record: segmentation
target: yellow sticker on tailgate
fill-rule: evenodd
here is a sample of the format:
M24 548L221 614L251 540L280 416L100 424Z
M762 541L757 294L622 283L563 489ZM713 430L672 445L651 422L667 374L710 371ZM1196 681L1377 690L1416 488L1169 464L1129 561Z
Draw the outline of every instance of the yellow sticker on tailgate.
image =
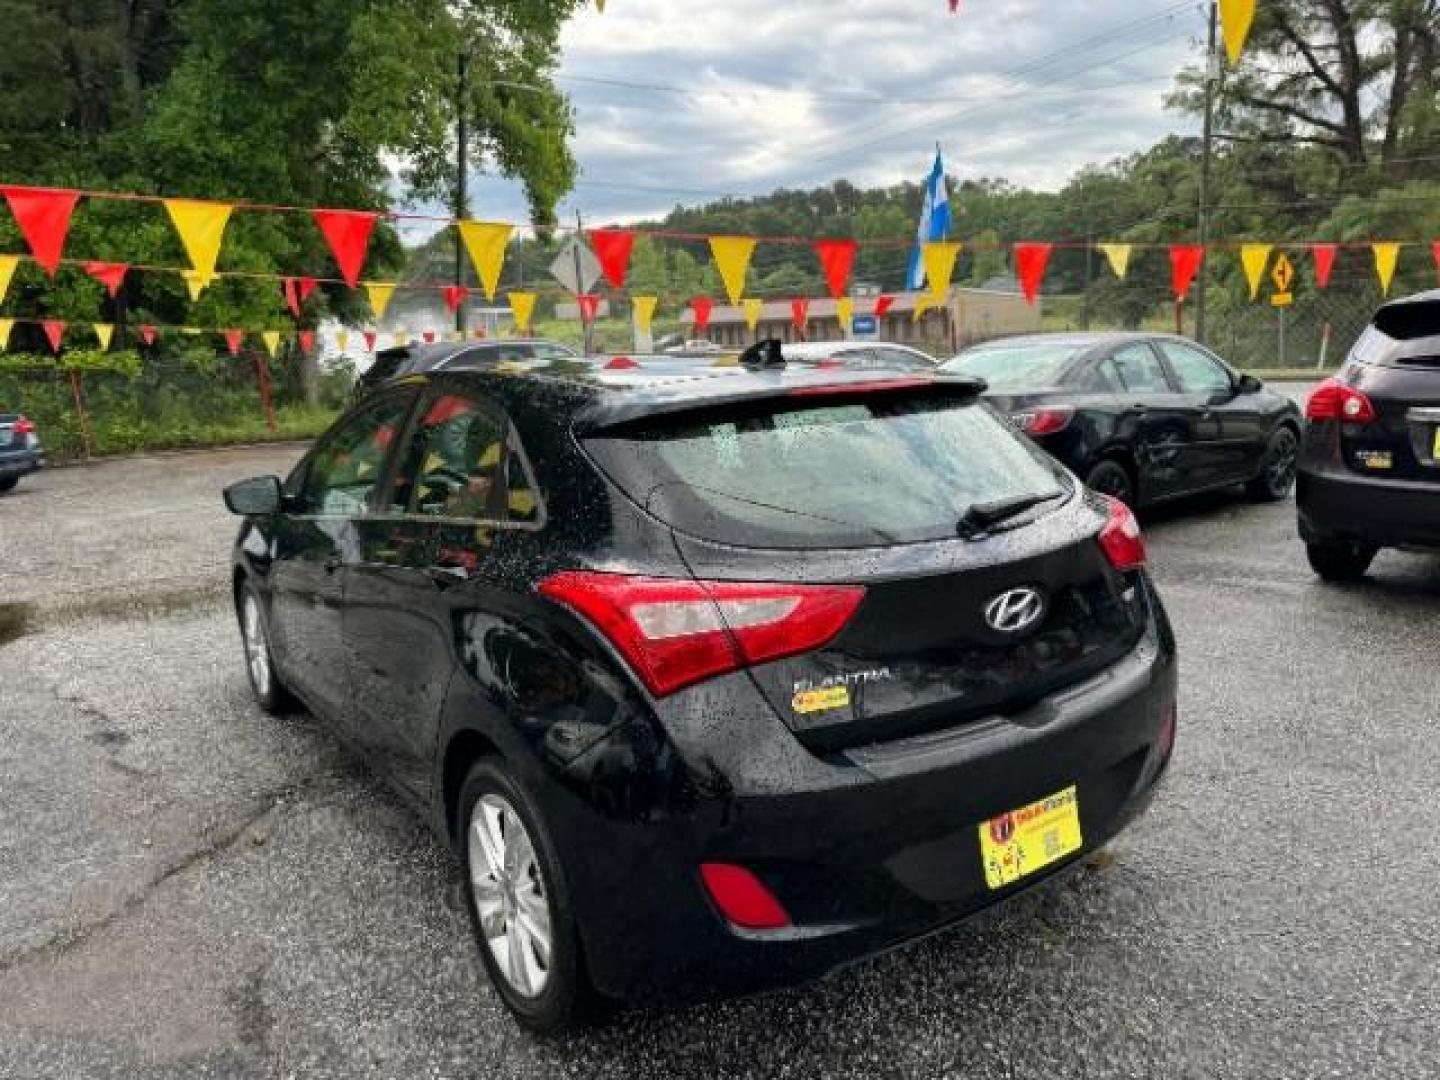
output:
M1434 435L1434 441L1432 451L1432 457L1440 461L1440 426L1437 426Z
M1078 808L1077 788L1073 785L1059 793L981 823L978 828L987 885L993 889L1004 887L1057 861L1083 847Z
M792 708L797 713L804 714L846 707L851 703L848 686L840 685L813 689L796 692L792 699Z

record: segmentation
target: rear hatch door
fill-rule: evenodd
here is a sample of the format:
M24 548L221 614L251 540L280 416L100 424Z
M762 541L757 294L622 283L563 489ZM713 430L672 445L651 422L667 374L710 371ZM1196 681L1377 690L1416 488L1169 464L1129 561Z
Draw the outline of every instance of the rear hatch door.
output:
M599 465L631 498L672 527L680 554L699 580L863 585L866 598L839 634L819 650L763 664L750 673L779 716L817 752L898 738L1026 708L1041 697L1099 671L1134 647L1144 626L1144 609L1133 580L1111 568L1095 539L1107 516L1058 467L989 406L972 397L902 391L766 400L633 422L589 436L584 443ZM1021 508L990 525L959 525L976 506Z
M1342 377L1367 396L1374 408L1377 420L1369 424L1343 424L1341 449L1347 465L1355 471L1394 478L1440 482L1440 301L1419 303L1413 301L1382 310L1373 326L1362 336Z

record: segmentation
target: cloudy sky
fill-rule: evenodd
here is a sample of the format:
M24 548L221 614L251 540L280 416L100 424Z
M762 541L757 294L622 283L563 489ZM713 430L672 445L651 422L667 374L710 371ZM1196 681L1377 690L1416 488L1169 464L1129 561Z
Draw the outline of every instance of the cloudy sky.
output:
M559 79L575 106L580 180L561 210L567 220L578 206L589 223L623 222L723 196L766 193L779 186L814 186L843 176L862 186L923 178L939 139L951 175L1004 177L1020 185L1054 189L1080 166L1132 152L1194 122L1166 111L1161 102L1177 70L1195 57L1204 28L1202 6L1195 0L962 0L959 15L949 14L944 0L608 0L603 16L591 7L566 25ZM523 221L526 211L517 183L486 175L476 180L471 195L474 216Z

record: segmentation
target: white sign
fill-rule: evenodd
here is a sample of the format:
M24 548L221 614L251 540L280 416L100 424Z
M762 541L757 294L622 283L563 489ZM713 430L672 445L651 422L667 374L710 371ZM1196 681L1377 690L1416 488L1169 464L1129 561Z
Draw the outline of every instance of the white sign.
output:
M601 276L601 266L593 251L579 237L572 237L562 248L559 254L549 267L550 274L572 294L589 293Z

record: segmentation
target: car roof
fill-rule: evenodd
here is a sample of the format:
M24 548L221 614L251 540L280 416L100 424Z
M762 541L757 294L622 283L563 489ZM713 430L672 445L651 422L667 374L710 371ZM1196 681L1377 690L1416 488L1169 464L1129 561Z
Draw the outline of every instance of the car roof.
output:
M959 375L900 374L892 370L819 369L808 365L749 368L731 362L701 363L664 356L616 356L595 355L547 361L514 362L491 369L453 370L436 373L449 379L479 386L503 385L508 396L525 393L523 387L570 390L579 399L570 410L577 429L594 430L642 417L804 392L813 394L828 391L857 393L938 388L956 393L977 394L984 390L984 381ZM427 374L399 378L393 382L427 381Z
M1037 345L1058 345L1078 348L1091 348L1140 340L1175 338L1175 335L1159 332L1129 331L1066 331L1062 332L1022 335L993 339L970 346L962 352L971 352L986 348Z

